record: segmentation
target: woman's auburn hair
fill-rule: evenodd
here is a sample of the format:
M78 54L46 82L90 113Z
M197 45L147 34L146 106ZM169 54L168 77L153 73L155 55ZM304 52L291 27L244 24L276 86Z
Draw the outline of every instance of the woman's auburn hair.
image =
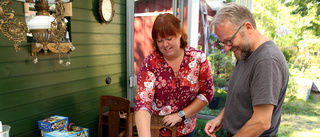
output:
M153 25L152 32L152 37L153 41L152 44L155 49L159 51L156 41L159 37L164 38L168 36L172 36L173 35L177 37L180 33L181 34L180 43L180 47L183 48L187 47L187 35L181 27L180 24L181 21L177 17L172 14L168 13L164 13L166 14L159 14L155 20Z

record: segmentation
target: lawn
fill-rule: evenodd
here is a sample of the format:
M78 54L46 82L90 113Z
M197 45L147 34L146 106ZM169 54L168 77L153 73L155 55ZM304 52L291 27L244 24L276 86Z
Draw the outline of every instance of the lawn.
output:
M306 101L300 99L296 99L288 97L286 98L284 103L283 106L281 122L278 134L279 137L319 137L320 135L320 93L318 92L311 92L311 94L308 100Z

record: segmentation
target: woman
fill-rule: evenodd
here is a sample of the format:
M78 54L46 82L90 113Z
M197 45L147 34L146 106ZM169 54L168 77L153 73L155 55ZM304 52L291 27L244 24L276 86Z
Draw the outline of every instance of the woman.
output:
M168 13L164 14L160 14L155 20L152 30L152 37L155 50L145 58L138 73L137 88L135 107L135 118L138 131L139 137L151 137L150 126L150 119L152 114L165 116L162 121L165 125L170 126L177 125L177 136L194 136L194 131L196 124L196 115L211 101L214 94L213 80L210 67L205 54L201 51L187 46L187 36L180 25L180 20L173 15ZM160 131L161 136L170 136L170 131L164 129Z

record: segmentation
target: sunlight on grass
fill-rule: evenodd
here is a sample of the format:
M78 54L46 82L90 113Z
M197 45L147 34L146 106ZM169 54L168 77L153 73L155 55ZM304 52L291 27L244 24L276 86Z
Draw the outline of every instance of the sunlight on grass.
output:
M296 132L296 131L291 134L290 137L319 137L320 135L319 129L318 131L303 132Z
M320 109L319 111L320 101L319 94L313 94L315 95L311 95L308 101L302 101L304 100L286 98L283 107L281 122L278 134L279 137L319 137L320 135Z

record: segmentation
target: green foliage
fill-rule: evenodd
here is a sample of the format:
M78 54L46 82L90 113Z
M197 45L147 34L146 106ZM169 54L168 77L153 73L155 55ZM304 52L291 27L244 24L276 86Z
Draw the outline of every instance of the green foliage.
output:
M299 41L303 39L296 39L294 35L296 34L292 33L291 34L281 37L277 37L277 39L275 39L275 42L277 46L282 47L298 48L299 42Z
M282 1L283 4L284 2L286 6L292 8L291 13L291 14L296 15L300 15L301 17L306 19L309 23L305 23L301 28L301 29L306 30L311 30L311 33L316 36L320 37L320 23L319 19L320 13L320 0L292 0L288 2L284 1Z
M220 98L219 103L218 109L219 108L224 108L227 96L227 90L224 88L215 88L215 92L214 97L216 97Z
M283 53L286 59L289 64L293 63L297 55L296 52L297 54L297 49L295 48L289 47L285 47L287 48L282 48L281 50Z
M214 83L216 87L227 87L228 85L228 81L231 77L231 75L233 71L235 63L235 61L232 56L230 52L229 53L225 53L224 51L217 48L214 48L212 52L207 58L210 63L211 63L213 72L213 77Z
M306 78L311 80L318 79L319 79L320 72L318 71L320 70L319 65L317 68L316 66L305 68L300 69L296 67L292 67L292 65L290 69L289 67L290 76L302 78Z
M256 21L257 29L261 31L267 37L272 39L273 38L277 35L276 32L277 26L278 28L280 24L278 22L278 14L280 11L279 7L278 9L279 2L274 0L270 1L258 0L254 0L253 2L253 6L252 13ZM285 24L287 23L283 22L281 22Z
M297 83L291 75L289 78L286 94L286 98L290 98L288 99L292 100L296 99L296 94L298 89L298 85Z
M195 129L195 136L198 137L202 137L209 136L205 133L204 128L206 124L209 120L201 119L197 119L197 125Z
M309 50L316 50L320 51L320 45L319 47L320 43L320 39L305 39L300 41L299 40L298 46L300 49Z

